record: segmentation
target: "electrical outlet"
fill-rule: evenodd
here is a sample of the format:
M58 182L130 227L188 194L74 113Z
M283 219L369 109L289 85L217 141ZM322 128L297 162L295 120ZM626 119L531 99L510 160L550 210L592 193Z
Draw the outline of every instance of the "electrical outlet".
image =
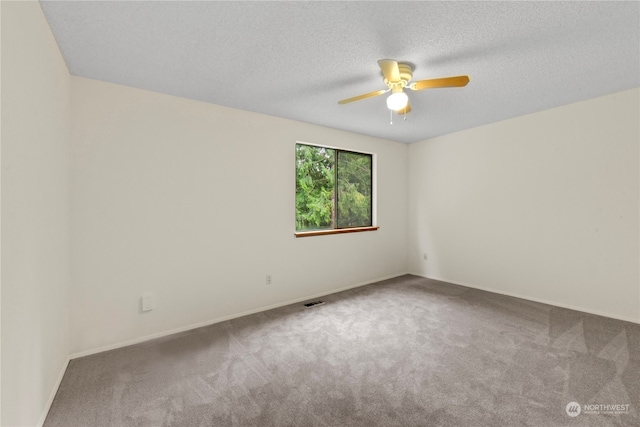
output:
M428 260L428 256L427 253L423 253L423 260L426 261Z
M266 285L270 285L272 282L272 276L269 274L267 274L265 279Z
M150 294L146 294L141 297L141 301L142 311L145 312L151 311L153 308L153 296Z

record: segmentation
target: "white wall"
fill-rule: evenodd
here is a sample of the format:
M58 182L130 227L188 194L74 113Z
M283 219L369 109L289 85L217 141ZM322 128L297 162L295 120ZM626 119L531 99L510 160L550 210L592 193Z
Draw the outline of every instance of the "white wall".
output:
M629 320L640 323L639 180L639 88L618 93L424 141L409 147L409 269L416 274ZM429 261L421 259L426 251Z
M6 2L2 1L2 65L1 194L2 200L1 217L2 353L2 426L36 425L42 418L53 396L69 355L69 293L70 277L69 242L70 170L69 163L70 115L70 76L38 2Z
M77 77L72 77L72 226L73 289L72 294L72 353L80 354L149 336L349 286L405 273L407 256L407 145L365 136ZM378 231L303 238L294 238L295 141L329 145L376 153L378 157ZM140 314L139 297L148 291L155 296L156 309ZM273 275L273 285L265 286L265 274Z

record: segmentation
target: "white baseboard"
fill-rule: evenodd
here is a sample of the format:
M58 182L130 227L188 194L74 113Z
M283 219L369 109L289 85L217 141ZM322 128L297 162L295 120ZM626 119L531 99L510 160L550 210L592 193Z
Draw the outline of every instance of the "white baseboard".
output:
M347 290L409 274L403 271L403 273L379 278L339 288L324 292L318 293L295 299L234 314L217 318L203 322L173 329L120 342L102 347L74 353L69 356L69 359L74 359L91 355L128 346L158 338L207 326L236 318L245 316L304 301Z
M484 287L462 282L457 282L433 276L428 276L415 273L408 273L410 274L430 279L454 284L466 287L503 295L517 298L549 305L553 306L605 317L629 322L637 324L640 324L640 319L636 319L629 317L612 314L571 305L543 299L503 291L491 288Z
M45 421L61 383L68 366L71 359L72 358L68 357L67 358L60 372L55 384L45 405L45 407L41 415L39 421L38 419L37 427L42 427Z

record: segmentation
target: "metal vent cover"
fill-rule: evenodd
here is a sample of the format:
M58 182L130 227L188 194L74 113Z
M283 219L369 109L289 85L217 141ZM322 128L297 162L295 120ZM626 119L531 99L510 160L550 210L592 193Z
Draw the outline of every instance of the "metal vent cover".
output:
M304 305L306 308L310 308L315 306L325 304L325 302L320 300L316 301L310 302L304 304Z

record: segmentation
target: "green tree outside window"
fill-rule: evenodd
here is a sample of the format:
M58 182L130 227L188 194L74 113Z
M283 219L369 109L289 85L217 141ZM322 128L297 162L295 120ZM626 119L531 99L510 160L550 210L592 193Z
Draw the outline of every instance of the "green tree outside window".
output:
M302 231L372 226L372 155L311 145L296 144L296 231Z

